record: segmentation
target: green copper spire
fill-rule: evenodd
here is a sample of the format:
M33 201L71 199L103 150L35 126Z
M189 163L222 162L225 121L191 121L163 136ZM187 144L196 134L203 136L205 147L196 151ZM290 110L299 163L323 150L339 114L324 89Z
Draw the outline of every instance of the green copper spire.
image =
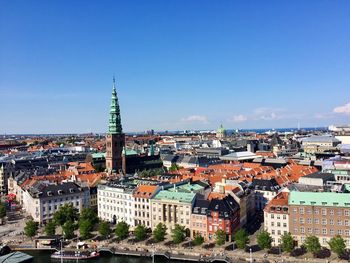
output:
M113 86L111 102L110 111L109 123L108 132L110 134L120 134L122 133L122 129L120 111L119 104L117 95L116 90L115 83L115 79L113 76Z

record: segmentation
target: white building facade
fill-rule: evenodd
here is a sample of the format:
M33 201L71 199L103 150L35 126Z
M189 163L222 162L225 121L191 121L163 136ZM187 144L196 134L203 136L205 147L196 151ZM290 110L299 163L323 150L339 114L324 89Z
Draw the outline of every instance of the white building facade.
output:
M135 226L135 199L133 195L133 189L126 186L111 183L107 185L98 185L97 195L98 201L98 217L106 221L115 223L125 221L131 228Z

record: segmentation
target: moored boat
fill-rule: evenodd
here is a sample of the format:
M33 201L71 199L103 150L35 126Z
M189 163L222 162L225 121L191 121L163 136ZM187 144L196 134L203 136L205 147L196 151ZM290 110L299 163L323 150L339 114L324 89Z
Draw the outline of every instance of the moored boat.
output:
M62 259L67 261L68 260L85 260L94 258L99 257L100 254L99 253L95 251L91 252L70 251L66 251L60 252L62 251L58 251L54 253L51 256L52 259L56 259L60 260Z

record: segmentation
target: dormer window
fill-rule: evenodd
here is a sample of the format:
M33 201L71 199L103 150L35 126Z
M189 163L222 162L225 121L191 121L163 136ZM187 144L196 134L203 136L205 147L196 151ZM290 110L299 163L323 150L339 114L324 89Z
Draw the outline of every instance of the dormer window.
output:
M69 191L70 193L74 193L74 189L72 188L70 188Z
M47 194L48 196L52 196L52 192L50 191L48 191Z

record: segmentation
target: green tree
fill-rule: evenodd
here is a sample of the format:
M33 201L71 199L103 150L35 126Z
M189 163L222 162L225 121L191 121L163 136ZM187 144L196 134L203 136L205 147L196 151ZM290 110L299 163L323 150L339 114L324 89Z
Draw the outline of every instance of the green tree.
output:
M186 232L185 227L178 224L175 224L175 226L173 230L172 231L172 237L173 241L175 244L179 244L179 243L183 242L186 236Z
M283 234L281 238L282 244L282 250L287 252L290 253L294 248L295 243L293 238L291 234L291 233L288 232L288 233Z
M79 229L80 235L82 239L86 239L90 237L91 236L91 232L93 229L93 225L92 221L88 220L89 219L79 220Z
M104 239L108 237L109 234L110 236L111 230L109 223L105 221L101 221L99 225L99 229L98 229L100 234Z
M74 208L73 204L71 203L66 203L57 210L54 214L53 218L56 224L62 226L68 221L71 221L73 224L78 218L78 209Z
M147 236L147 228L143 225L137 225L134 231L134 234L137 241L139 241L144 240Z
M115 233L118 239L121 240L122 240L128 237L129 235L129 226L126 222L122 221L118 223L117 224L115 229Z
M215 236L216 244L220 246L224 244L225 244L226 240L226 234L224 230L220 229L216 231Z
M82 221L86 220L90 221L93 225L97 223L98 223L98 218L97 214L93 209L89 208L84 208L81 213L79 217L79 220L83 220Z
M6 215L6 207L1 201L0 204L0 224L3 224L3 219Z
M156 242L159 242L164 240L165 238L166 233L167 229L167 228L164 223L159 223L153 231L153 237Z
M204 237L200 234L196 234L194 239L193 242L196 246L202 245L204 242Z
M56 225L54 221L50 221L46 224L45 228L45 232L47 236L51 236L55 235L56 229Z
M179 166L175 163L174 162L171 166L170 168L169 166L169 171L175 171L179 170Z
M332 251L338 255L339 256L345 252L346 247L346 243L344 239L339 235L335 235L337 236L332 237L330 241L328 243L330 247L331 251Z
M95 165L94 167L97 173L98 172L99 174L99 172L103 172L105 170L103 166L100 164Z
M238 248L243 249L245 248L247 243L249 243L249 237L247 233L244 229L240 229L235 233L234 238L236 245Z
M263 249L267 249L271 248L272 238L268 231L263 230L265 231L261 231L257 236L257 242L260 248Z
M63 224L62 228L64 236L66 239L70 239L73 238L74 234L75 227L74 222L73 223L70 219L69 221L67 221Z
M24 231L25 235L31 238L37 234L38 227L38 223L33 221L34 220L30 220L26 222L26 226L24 227Z
M313 253L313 254L319 252L321 250L321 246L319 240L320 239L316 236L310 235L312 236L307 236L305 240L304 244L308 252Z

